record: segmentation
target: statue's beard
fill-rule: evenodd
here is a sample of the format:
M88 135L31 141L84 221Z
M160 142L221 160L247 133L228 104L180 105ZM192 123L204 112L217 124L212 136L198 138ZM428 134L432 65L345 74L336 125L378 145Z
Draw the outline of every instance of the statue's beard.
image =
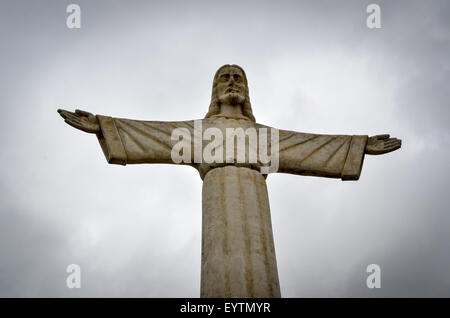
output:
M239 105L244 104L245 100L245 97L238 93L229 93L219 96L219 102L225 104L235 105Z

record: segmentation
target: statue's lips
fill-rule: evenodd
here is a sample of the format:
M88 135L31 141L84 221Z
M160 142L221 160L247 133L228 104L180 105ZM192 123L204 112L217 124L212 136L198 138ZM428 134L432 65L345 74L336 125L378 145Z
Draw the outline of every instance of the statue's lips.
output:
M226 90L226 93L240 93L240 91L238 89L230 88Z

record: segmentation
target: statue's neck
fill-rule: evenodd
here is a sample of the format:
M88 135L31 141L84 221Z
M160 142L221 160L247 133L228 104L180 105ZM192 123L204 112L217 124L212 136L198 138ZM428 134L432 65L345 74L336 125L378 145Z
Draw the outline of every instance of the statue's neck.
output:
M241 104L233 104L224 103L220 104L220 112L218 115L229 118L238 118L240 119L245 118L242 111L243 105Z

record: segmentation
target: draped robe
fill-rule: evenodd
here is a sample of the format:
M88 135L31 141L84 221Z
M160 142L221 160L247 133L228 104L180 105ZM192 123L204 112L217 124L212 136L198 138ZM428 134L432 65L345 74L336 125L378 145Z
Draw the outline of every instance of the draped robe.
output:
M334 178L340 178L344 180L359 180L364 158L364 152L368 136L358 135L333 135L304 133L285 130L279 130L279 173L286 173ZM175 142L171 139L172 131L177 128L185 128L194 137L194 120L173 122L134 120L115 118L98 115L101 131L97 136L108 163L124 165L129 164L155 163L172 164L171 151ZM203 131L210 127L224 128L229 127L241 127L245 129L249 127L260 128L268 128L268 134L271 127L259 124L246 120L240 120L216 118L202 120ZM205 170L209 171L211 167L205 167L205 163L195 164L193 158L190 163L180 163L190 165L200 170ZM206 173L201 172L202 180ZM267 139L270 147L270 135ZM190 152L194 155L194 149ZM259 167L256 163L253 167Z
M201 274L201 297L257 297L264 298L281 296L280 291L267 190L265 179L259 171L261 163L194 163L194 149L191 150L191 162L180 162L195 167L203 180L202 201L202 251ZM368 136L329 135L312 134L283 130L279 130L279 163L278 172L314 176L337 178L344 180L359 180ZM192 137L196 128L194 121L167 122L134 120L114 118L98 115L101 131L97 136L108 163L124 165L129 164L159 163L172 164L171 152L175 142L171 138L173 129L184 128ZM245 120L219 118L202 119L202 131L214 126L224 132L226 128L271 128ZM193 149L193 137L188 142ZM268 136L269 149L273 146ZM222 147L226 147L224 138Z

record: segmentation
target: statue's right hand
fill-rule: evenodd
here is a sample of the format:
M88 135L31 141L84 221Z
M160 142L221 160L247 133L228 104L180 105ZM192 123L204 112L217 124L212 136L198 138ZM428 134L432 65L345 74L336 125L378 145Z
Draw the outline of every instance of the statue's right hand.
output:
M100 127L98 119L92 114L88 112L77 109L74 113L63 109L58 109L58 113L63 117L65 122L75 128L79 129L88 133L100 133Z

